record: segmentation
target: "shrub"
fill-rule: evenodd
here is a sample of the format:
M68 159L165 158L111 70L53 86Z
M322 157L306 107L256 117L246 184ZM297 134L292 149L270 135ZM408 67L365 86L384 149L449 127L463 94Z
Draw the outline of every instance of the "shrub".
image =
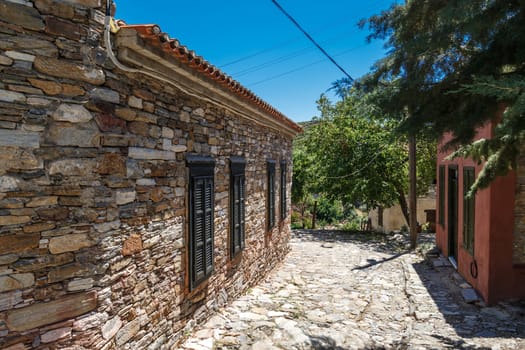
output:
M300 225L302 224L301 215L299 212L293 211L292 210L291 217L291 222L293 226L293 224Z
M344 218L343 207L342 203L339 201L332 201L324 197L320 197L318 202L317 209L317 219L319 222L323 222L327 224L332 224L340 221Z
M359 231L361 228L361 222L360 218L354 218L350 220L345 222L344 222L341 228L343 231Z
M311 217L305 217L303 220L304 226L305 228L310 229L312 226L312 221Z

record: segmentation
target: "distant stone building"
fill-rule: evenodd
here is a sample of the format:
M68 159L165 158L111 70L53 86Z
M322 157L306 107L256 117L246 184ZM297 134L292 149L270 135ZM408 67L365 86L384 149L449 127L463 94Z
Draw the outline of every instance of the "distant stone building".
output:
M408 227L408 224L402 212L400 205L397 204L389 208L385 208L381 210L376 208L370 211L369 216L371 218L372 228L383 232L390 232L400 230L403 226ZM435 193L435 189L433 185L425 196L419 196L417 199L417 221L419 225L428 224L430 232L434 232L435 226L435 221L431 214L435 213L436 198Z
M300 127L199 56L161 32L159 26L111 26L113 33L105 37L105 0L1 0L0 11L0 349L164 349L175 347L190 319L200 321L264 277L288 253L292 138L301 131Z

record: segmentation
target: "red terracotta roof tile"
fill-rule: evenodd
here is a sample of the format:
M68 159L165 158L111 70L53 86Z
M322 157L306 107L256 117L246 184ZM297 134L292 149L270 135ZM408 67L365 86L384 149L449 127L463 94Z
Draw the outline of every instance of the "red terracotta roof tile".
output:
M169 53L177 59L203 75L214 80L234 94L263 111L272 116L276 120L298 132L302 132L302 128L269 104L264 101L248 89L213 65L197 54L183 45L176 39L170 38L168 34L162 32L159 26L154 24L138 25L128 25L121 21L117 21L120 28L130 28L136 31L140 37L148 41L149 44L161 47L164 51Z

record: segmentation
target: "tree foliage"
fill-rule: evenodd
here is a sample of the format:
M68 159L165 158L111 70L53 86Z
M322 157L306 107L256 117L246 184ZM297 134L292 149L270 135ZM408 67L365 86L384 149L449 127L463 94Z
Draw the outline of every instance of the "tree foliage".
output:
M368 100L367 96L356 90L349 90L344 93L344 98L334 104L322 95L317 104L322 116L304 126L305 133L294 142L294 198L296 202L308 193L321 193L333 201L338 200L348 204L363 204L370 208L391 206L396 203L400 204L407 220L408 216L405 195L408 186L407 151L407 139L395 132L398 122L394 119L384 117ZM435 158L436 152L435 143L424 143L421 154L421 189L428 189L435 176Z
M294 168L293 175L292 198L292 202L297 204L306 202L311 194L319 192L318 185L316 180L315 169L310 165L315 163L315 155L308 152L307 145L308 139L307 137L309 129L312 123L308 122L306 123L301 123L305 132L299 135L294 139L293 148L293 160Z
M446 132L453 132L453 137L446 147L455 150L451 157L470 157L485 164L472 190L487 186L496 176L504 174L510 169L515 167L515 161L525 137L525 82L525 0L410 0L402 5L398 4L360 24L372 30L369 39L385 39L390 52L384 59L377 62L371 74L359 82L366 89L378 88L380 92L375 94L376 100L384 112L399 117L401 129L416 134L424 134L436 138ZM473 142L477 129L490 120L499 122L492 139Z

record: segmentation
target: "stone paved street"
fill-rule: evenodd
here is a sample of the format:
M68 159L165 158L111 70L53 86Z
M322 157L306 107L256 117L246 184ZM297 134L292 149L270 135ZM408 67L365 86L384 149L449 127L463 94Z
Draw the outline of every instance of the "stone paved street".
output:
M470 350L489 349L525 349L525 302L504 303L489 308L480 303L466 304L461 292L466 286L450 265L440 258L426 258L420 253L403 254L405 241L386 239L382 234L371 240L364 234L345 234L327 231L295 231L291 244L291 251L285 261L264 281L214 316L204 325L193 329L183 345L182 349L340 349L466 349ZM432 244L424 241L421 246L428 248Z

